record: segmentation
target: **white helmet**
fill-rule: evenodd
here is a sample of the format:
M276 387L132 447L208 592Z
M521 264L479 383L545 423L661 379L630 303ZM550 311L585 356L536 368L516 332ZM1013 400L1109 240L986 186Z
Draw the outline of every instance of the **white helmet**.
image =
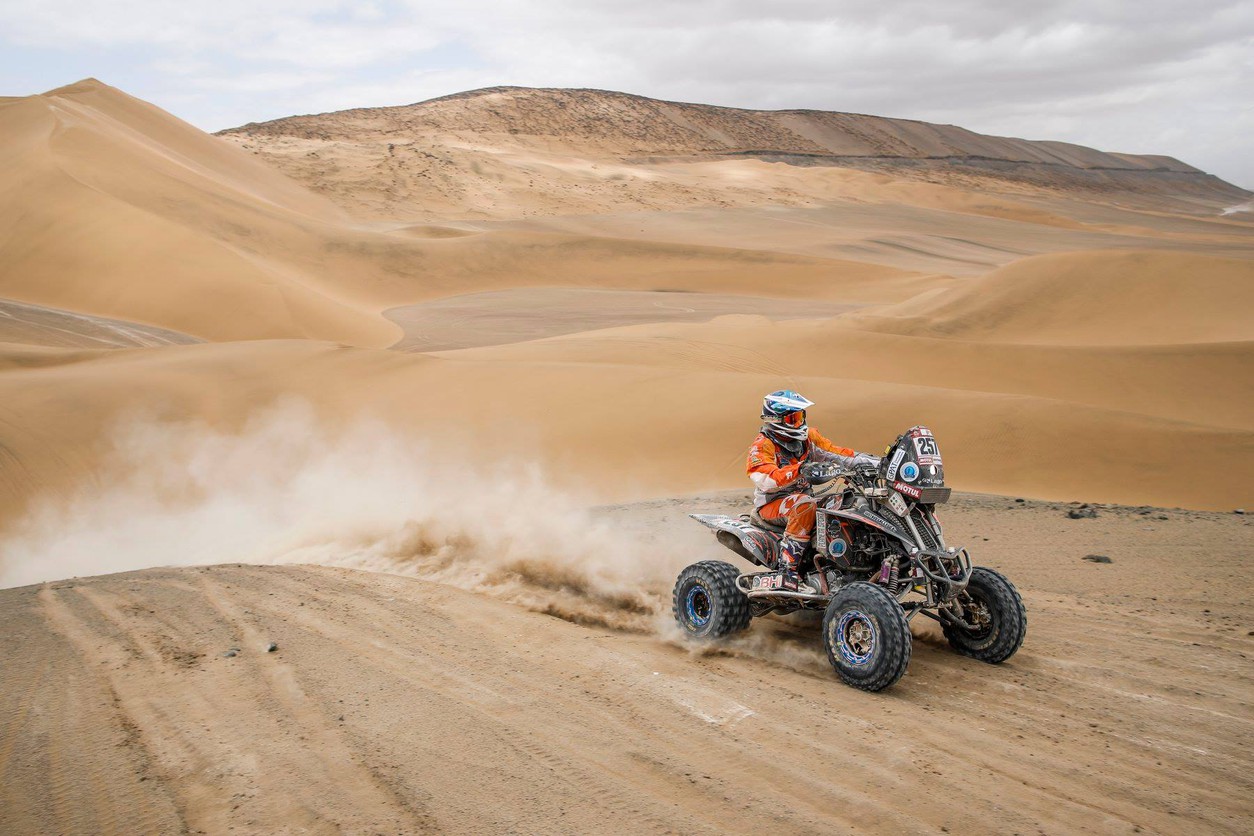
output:
M793 390L778 390L764 396L761 417L765 420L764 431L768 436L789 446L795 446L808 438L808 427L806 421L806 409L815 404Z

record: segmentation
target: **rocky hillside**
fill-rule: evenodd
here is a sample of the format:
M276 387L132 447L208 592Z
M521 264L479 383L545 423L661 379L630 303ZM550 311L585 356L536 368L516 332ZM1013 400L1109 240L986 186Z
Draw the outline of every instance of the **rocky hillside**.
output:
M854 114L805 110L759 111L662 101L610 91L497 87L467 92L400 107L358 109L250 124L220 133L348 206L373 203L386 214L428 214L435 204L501 216L516 200L492 200L509 190L511 175L522 176L530 193L565 192L528 209L537 214L597 211L608 197L611 206L653 208L745 202L741 198L710 194L712 170L680 194L659 194L658 179L641 171L697 162L747 160L868 170L947 184L996 183L1045 188L1181 197L1229 203L1247 193L1174 158L1105 152L1066 143L986 136L955 126ZM591 175L593 163L623 166Z

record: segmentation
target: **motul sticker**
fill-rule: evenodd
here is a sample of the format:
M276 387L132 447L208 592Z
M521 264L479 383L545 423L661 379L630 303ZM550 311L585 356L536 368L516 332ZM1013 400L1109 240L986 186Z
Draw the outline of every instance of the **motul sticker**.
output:
M893 488L904 495L917 499L921 498L921 489L903 482L898 481L893 483Z

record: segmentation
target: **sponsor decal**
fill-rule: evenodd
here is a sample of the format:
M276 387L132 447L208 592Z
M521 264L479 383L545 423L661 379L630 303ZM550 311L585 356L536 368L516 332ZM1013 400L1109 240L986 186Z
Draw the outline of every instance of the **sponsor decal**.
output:
M893 484L894 489L907 496L917 499L921 498L921 490L914 486L898 481Z
M842 557L847 550L848 544L843 539L835 538L828 544L828 553L834 557Z
M904 448L899 447L892 457L886 475L888 480L892 480L896 478L898 469L905 454Z
M920 474L920 469L918 465L913 462L908 462L901 467L901 478L907 482L913 482L917 480Z
M926 437L918 437L913 439L914 445L919 458L928 457L935 457L939 458L939 453L937 445L934 438L928 436Z
M938 473L938 469L936 465L931 465L929 471L931 476L936 476Z
M764 574L755 576L751 585L753 589L769 590L776 589L783 589L795 591L799 588L796 581L782 574Z

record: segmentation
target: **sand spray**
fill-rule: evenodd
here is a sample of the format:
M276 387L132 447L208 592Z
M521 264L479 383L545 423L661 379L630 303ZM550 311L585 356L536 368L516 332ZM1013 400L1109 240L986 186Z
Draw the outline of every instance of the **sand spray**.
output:
M309 403L291 398L257 410L242 427L229 431L200 422L134 417L113 428L110 448L94 478L71 495L37 502L25 519L0 536L0 587L153 567L224 563L319 564L411 575L496 597L579 624L650 634L681 644L670 614L670 589L679 568L695 559L729 558L695 523L678 544L650 540L589 509L590 494L557 490L537 463L523 460L477 460L471 446L410 438L380 420L360 419L336 428L320 420ZM734 641L716 653L770 658L793 667L812 667L814 652L770 630Z
M641 589L664 577L661 561L649 562L604 521L596 520L576 497L553 488L534 461L476 461L466 446L409 440L382 422L362 419L335 430L318 419L310 404L289 399L259 410L239 431L219 430L199 422L131 419L115 427L110 451L92 482L69 497L43 500L0 541L0 587L158 566L224 563L315 563L416 575L466 588L524 597L528 590L568 591L625 610L653 609Z

